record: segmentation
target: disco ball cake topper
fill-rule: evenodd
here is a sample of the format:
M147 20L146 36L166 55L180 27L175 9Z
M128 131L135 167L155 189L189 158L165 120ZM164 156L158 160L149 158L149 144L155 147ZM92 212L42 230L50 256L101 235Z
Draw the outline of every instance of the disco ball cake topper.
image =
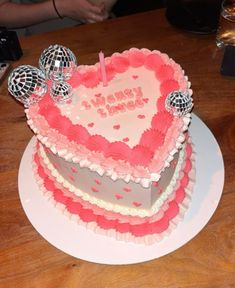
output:
M68 80L73 74L77 66L77 61L75 56L71 50L61 45L56 44L50 46L42 52L42 53L39 59L39 67L45 74L48 79L55 81L61 81Z
M183 116L190 112L192 109L193 105L192 98L188 92L187 91L181 92L183 91L174 91L170 93L169 93L166 99L165 105L167 110L173 114L174 115L179 116Z
M25 107L28 107L39 101L43 97L47 90L47 85L45 76L43 72L37 68L29 65L21 65L12 71L8 79L8 89L12 96L13 96L19 101L24 104Z
M54 101L59 104L67 103L72 97L72 88L70 84L66 82L61 81L59 82L53 82L50 93L51 96Z

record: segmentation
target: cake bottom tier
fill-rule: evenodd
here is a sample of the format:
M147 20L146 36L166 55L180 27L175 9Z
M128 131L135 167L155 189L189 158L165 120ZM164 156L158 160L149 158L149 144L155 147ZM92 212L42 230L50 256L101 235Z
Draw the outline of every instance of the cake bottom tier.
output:
M188 153L187 158L191 163L190 167L183 167L181 175L188 179L188 181L179 181L170 197L158 212L150 217L129 216L107 210L82 199L74 194L57 182L40 157L37 142L33 160L33 164L35 177L40 189L47 198L68 217L72 220L99 234L104 234L122 241L138 243L149 245L161 240L170 233L173 229L177 227L178 223L183 220L184 215L190 203L195 179L195 160L191 142L187 143L189 149L187 149Z

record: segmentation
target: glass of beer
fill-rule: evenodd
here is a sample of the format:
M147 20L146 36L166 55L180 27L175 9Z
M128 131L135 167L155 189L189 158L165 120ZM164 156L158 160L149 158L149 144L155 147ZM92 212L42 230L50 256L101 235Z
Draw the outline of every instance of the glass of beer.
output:
M227 45L235 45L235 0L224 0L222 3L220 17L217 33L216 37L216 41L217 47L222 48Z

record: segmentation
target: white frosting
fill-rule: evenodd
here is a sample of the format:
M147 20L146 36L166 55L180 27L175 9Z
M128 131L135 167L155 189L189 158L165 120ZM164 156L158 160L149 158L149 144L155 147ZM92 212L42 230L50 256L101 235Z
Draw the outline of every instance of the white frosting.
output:
M117 75L109 82L108 86L104 87L101 82L97 87L88 90L83 84L74 89L72 104L57 105L61 112L61 114L69 118L73 124L80 124L87 128L92 135L101 135L111 142L119 141L123 141L123 139L128 138L128 145L132 147L138 144L140 135L148 128L151 126L151 120L153 116L157 111L156 106L157 99L161 94L159 90L159 83L156 79L155 73L143 67L137 68L128 67L130 68L125 72ZM132 110L126 106L130 103L134 103L138 98L142 107L137 107ZM108 114L111 108L119 106L121 105L123 110L117 112L113 115ZM105 113L106 117L102 117L98 111L102 108L102 113ZM119 97L114 95L120 91L123 98ZM128 87L130 94L126 93L124 87ZM98 101L101 101L102 105L97 105ZM135 123L134 128L136 129L133 129L133 123Z
M40 146L40 155L44 163L50 172L53 177L55 177L55 181L61 184L71 192L80 197L85 201L87 201L92 204L94 204L109 211L113 211L119 213L123 215L127 215L143 217L149 217L157 213L160 209L166 200L173 191L178 179L179 179L183 164L185 155L184 149L181 149L179 155L179 159L172 178L169 185L166 189L156 201L150 209L146 209L125 207L117 204L107 202L101 199L97 199L95 196L90 195L76 187L70 183L55 169L53 165L50 161L43 148Z

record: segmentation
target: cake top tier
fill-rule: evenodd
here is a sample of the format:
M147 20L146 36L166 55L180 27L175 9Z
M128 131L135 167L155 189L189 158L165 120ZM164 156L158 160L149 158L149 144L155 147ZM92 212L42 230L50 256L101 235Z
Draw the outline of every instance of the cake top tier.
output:
M116 53L109 57L104 59L104 67L100 63L90 66L78 66L71 78L67 81L71 88L72 98L62 104L54 102L50 94L50 89L39 102L29 107L26 111L28 123L41 142L55 153L69 161L74 162L102 174L108 174L113 180L121 178L127 181L132 180L147 187L150 181L157 181L161 173L173 158L184 140L184 133L188 128L190 120L190 112L180 116L165 108L166 99L170 92L177 91L186 92L191 95L190 85L181 67L166 55L156 51L133 48L120 54ZM48 80L48 88L53 87L54 83Z

